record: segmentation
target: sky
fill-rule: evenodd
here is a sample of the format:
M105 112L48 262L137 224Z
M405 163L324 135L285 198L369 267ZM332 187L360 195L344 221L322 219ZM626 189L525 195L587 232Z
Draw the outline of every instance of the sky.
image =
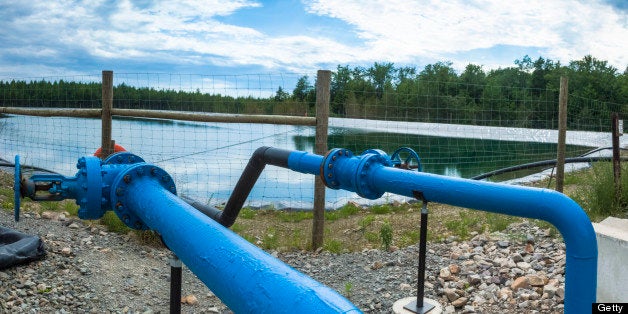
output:
M184 73L210 75L228 75L278 73L303 73L314 75L318 69L335 70L338 65L370 67L375 62L391 62L398 66L413 66L421 70L426 64L449 60L459 73L470 63L482 65L485 70L514 66L514 61L528 54L533 60L541 56L565 64L588 55L607 61L621 72L628 66L628 0L546 0L509 1L497 0L317 0L305 1L189 0L170 1L162 0L54 0L0 0L0 78L19 78L99 74L103 70L128 73Z

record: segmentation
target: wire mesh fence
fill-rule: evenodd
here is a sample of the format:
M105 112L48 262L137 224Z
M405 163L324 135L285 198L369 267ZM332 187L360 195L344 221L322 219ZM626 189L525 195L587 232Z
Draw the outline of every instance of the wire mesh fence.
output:
M503 167L556 157L558 90L427 80L401 80L392 85L378 85L366 80L361 84L343 85L337 76L333 78L331 92L331 114L328 146L348 148L356 153L372 148L381 149L390 154L402 145L417 150L425 172L466 178ZM124 148L165 169L174 177L179 193L215 205L224 204L253 151L261 146L310 151L314 150L315 130L312 126L236 123L196 122L179 120L114 117L112 138ZM217 114L315 116L315 74L292 73L219 76L146 73L114 73L114 108L193 112ZM69 175L75 172L74 165L78 157L92 154L101 144L101 120L92 118L44 117L5 115L0 120L0 158L11 160L15 154L20 154L24 163ZM100 76L82 76L10 79L0 81L0 97L3 107L101 108ZM620 105L578 97L571 97L566 156L578 156L594 148L610 145L610 112L623 110ZM276 208L312 208L314 177L268 166L246 204L255 207L270 206ZM351 200L363 202L353 193L327 190L327 207L339 207Z

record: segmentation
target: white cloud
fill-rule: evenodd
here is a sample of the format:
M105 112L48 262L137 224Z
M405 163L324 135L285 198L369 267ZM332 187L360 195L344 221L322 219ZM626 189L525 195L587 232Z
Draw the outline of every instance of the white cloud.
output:
M538 0L519 2L495 0L475 1L462 0L450 1L431 0L417 1L399 1L319 0L310 2L306 5L311 13L337 18L355 26L357 34L366 40L365 57L372 60L394 60L410 62L419 57L442 59L442 55L502 45L543 48L548 53L545 57L566 61L578 59L587 54L606 60L617 66L625 66L628 62L628 39L627 15L595 1L552 0Z
M320 0L303 3L309 13L337 19L348 23L347 29L338 29L338 33L354 33L362 42L348 43L305 29L295 35L274 37L254 28L223 22L220 17L229 16L242 9L256 9L263 4L245 0L215 0L153 1L147 6L139 6L128 0L112 2L105 0L87 2L64 0L55 1L33 0L6 5L16 13L0 13L0 56L20 56L33 59L35 63L56 62L54 69L63 63L73 63L72 58L92 58L98 60L128 60L141 64L213 65L235 67L255 65L281 71L310 72L325 64L369 64L375 61L416 64L421 60L445 60L445 56L454 56L453 63L462 67L469 62L484 64L486 69L501 66L492 55L480 60L468 60L461 56L468 51L500 46L534 47L542 51L544 57L564 62L577 59L587 54L606 60L621 70L628 64L628 15L594 1L554 0L530 0L523 5L519 2L491 0L454 0L450 1L428 0L413 1L395 0Z

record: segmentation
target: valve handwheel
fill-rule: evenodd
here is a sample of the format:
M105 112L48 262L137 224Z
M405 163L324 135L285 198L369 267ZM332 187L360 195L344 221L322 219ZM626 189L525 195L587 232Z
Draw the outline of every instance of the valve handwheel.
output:
M393 153L390 157L394 167L403 169L414 170L416 169L417 171L422 172L423 170L420 158L416 152L412 149L408 147L401 147L396 150Z

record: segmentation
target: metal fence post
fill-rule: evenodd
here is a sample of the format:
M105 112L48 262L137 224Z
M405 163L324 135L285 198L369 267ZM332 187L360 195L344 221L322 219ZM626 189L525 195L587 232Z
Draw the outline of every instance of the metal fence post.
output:
M102 110L101 114L102 124L102 134L101 149L102 147L101 159L106 159L109 155L113 153L114 144L112 142L112 118L113 96L113 71L102 70Z
M568 87L568 78L561 76L560 81L559 103L558 136L557 154L556 175L556 191L563 193L564 181L565 152L566 146L567 113Z
M326 155L328 148L328 125L329 115L330 93L331 71L327 70L320 70L317 72L316 89L316 122L315 145L315 153L321 155ZM313 217L312 244L312 249L315 250L322 246L324 233L325 193L325 186L320 177L315 176L315 183Z

